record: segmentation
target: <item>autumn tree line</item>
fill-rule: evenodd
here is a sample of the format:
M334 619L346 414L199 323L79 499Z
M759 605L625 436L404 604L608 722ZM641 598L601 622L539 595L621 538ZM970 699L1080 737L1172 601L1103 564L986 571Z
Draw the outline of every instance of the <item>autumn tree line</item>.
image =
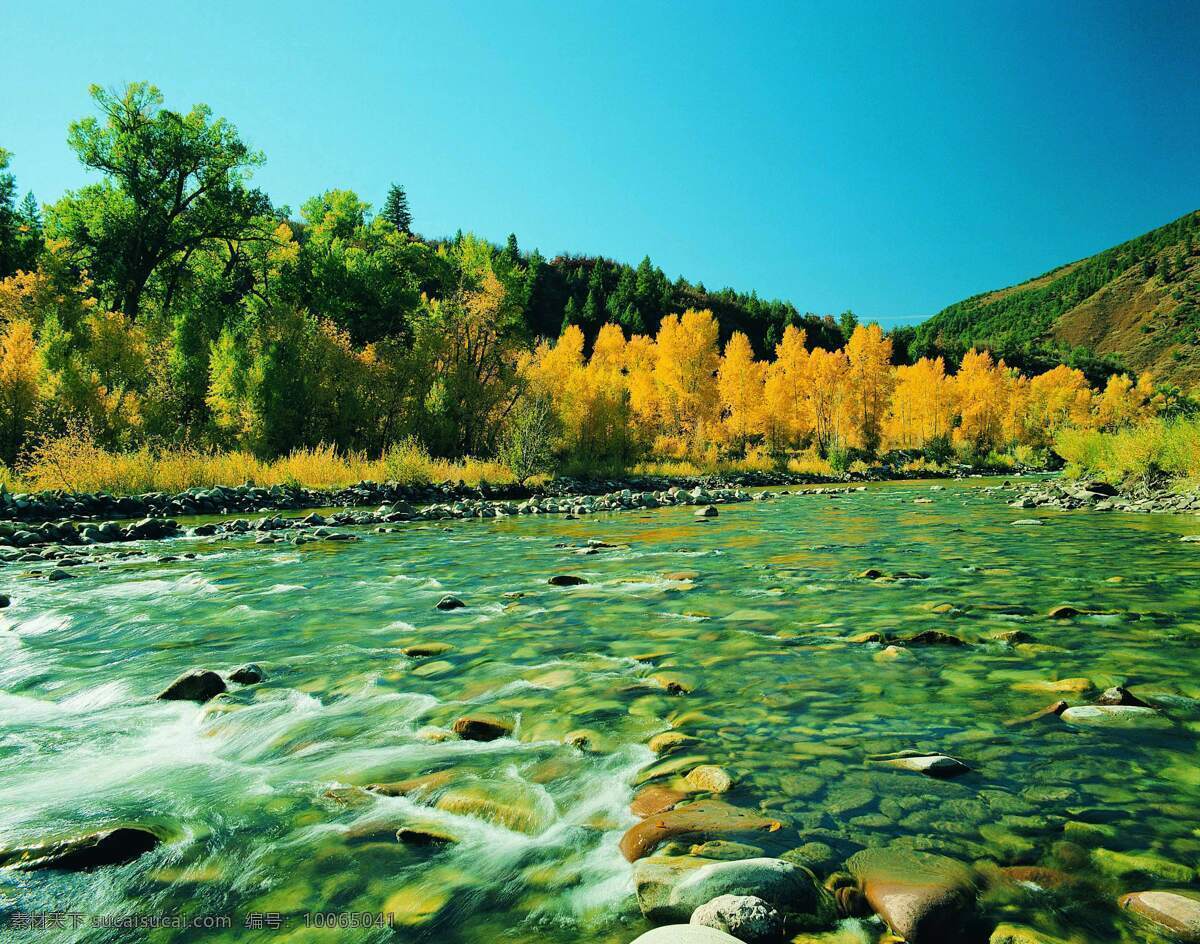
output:
M1115 375L1094 391L1081 372L1063 366L1026 379L983 352L969 351L957 365L934 357L907 364L902 334L888 335L846 313L839 319L802 314L789 304L669 279L646 258L636 268L593 258L522 253L514 236L500 247L468 234L433 241L416 234L405 190L394 185L378 212L351 190L329 190L292 209L274 205L251 181L264 157L204 105L172 112L155 87L137 82L118 92L92 88L95 113L70 124L67 144L98 179L45 206L18 195L7 152L0 148L0 461L18 465L37 444L71 432L114 450L144 445L248 451L266 458L321 444L378 456L399 443L416 443L436 457L490 456L507 449L523 462L630 463L647 456L741 456L750 448L781 456L810 448L823 456L956 448L980 455L1018 445L1043 448L1063 424L1117 426L1165 408L1169 400L1147 379Z

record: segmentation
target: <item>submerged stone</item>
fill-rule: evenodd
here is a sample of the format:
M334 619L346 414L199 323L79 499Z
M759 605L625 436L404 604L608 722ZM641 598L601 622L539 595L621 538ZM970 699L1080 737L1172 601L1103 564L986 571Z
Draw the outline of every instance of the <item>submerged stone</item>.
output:
M684 924L673 924L658 927L646 932L633 940L630 944L738 944L739 939L717 929L698 925Z
M1161 931L1183 942L1200 942L1200 893L1188 890L1152 890L1126 894L1119 899L1119 904L1122 909L1132 912Z
M716 800L700 800L652 816L630 828L620 841L620 850L627 860L633 862L647 855L663 842L677 837L701 841L758 832L775 832L783 826L781 821Z
M113 829L59 840L31 847L0 852L0 867L10 867L25 871L45 870L86 871L98 867L122 864L137 858L158 846L162 840L153 831L140 827L119 827Z
M971 768L959 761L946 755L938 754L916 755L896 758L881 761L889 766L920 773L939 779L950 779L970 772Z
M975 915L976 892L970 871L964 865L947 857L895 847L862 850L848 861L848 868L859 880L864 893L871 906L894 932L910 944L957 941L964 938L968 927Z
M1064 722L1075 725L1114 728L1161 728L1170 727L1171 721L1152 708L1129 705L1112 705L1102 704L1070 707L1063 711L1060 716Z

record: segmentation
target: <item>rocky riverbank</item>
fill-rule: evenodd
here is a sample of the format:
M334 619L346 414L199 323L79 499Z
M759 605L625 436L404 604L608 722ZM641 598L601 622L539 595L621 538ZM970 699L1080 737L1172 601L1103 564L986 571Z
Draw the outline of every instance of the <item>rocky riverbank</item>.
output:
M1163 487L1140 486L1122 490L1102 481L1075 481L1043 480L1038 482L1016 484L1006 483L999 488L1016 496L1009 503L1012 507L1021 509L1050 508L1065 510L1086 509L1096 511L1112 511L1142 513L1177 513L1200 512L1200 490L1176 491Z
M356 536L338 528L372 526L382 530L399 523L546 514L581 517L597 513L679 506L699 506L697 517L716 517L717 505L766 500L777 496L770 491L750 493L738 488L705 488L698 485L689 490L673 487L660 491L619 490L599 495L571 495L532 497L521 500L467 498L419 506L400 499L381 504L375 511L343 510L324 515L312 511L303 517L272 514L255 519L237 518L185 528L173 519L147 518L123 526L117 521L16 523L0 521L0 563L49 564L54 569L38 574L54 581L72 576L66 569L86 562L74 549L167 538L254 535L256 543L289 542L296 545L313 542L355 540ZM817 489L819 494L848 492L864 486Z
M407 485L366 481L339 489L312 489L288 485L265 487L249 485L190 489L177 493L155 492L129 496L62 491L11 493L0 485L0 521L35 522L68 520L93 521L257 513L306 509L367 507L403 501L415 505L483 500L512 502L570 497L599 496L624 492L661 492L673 489L725 490L758 487L786 487L927 478L945 478L1008 471L959 466L947 471L914 471L883 464L865 471L831 476L785 472L754 471L695 476L623 476L616 478L557 477L540 486L492 485L469 486L460 482L423 485Z

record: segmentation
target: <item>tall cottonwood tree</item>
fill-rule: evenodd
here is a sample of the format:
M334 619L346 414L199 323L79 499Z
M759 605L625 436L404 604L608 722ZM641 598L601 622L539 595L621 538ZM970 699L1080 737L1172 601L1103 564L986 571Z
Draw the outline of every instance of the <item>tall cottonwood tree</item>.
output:
M261 219L271 210L267 196L247 185L252 168L262 162L262 156L242 141L235 127L222 118L213 118L209 106L198 104L185 114L163 108L163 95L154 85L133 82L120 94L93 85L90 92L100 114L71 123L67 142L83 164L104 174L104 180L68 194L50 209L49 234L69 240L79 264L94 277L107 305L138 321L149 282L156 277L162 280L160 307L169 309L179 278L194 254L216 243L233 243L253 235L262 235Z

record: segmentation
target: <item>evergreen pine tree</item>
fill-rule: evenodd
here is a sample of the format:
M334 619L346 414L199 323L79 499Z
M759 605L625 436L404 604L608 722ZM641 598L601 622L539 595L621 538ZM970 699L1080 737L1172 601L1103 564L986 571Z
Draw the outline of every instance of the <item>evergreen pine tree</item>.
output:
M390 223L399 231L407 234L411 234L412 217L405 188L398 184L392 184L389 189L387 197L380 215L384 220Z

